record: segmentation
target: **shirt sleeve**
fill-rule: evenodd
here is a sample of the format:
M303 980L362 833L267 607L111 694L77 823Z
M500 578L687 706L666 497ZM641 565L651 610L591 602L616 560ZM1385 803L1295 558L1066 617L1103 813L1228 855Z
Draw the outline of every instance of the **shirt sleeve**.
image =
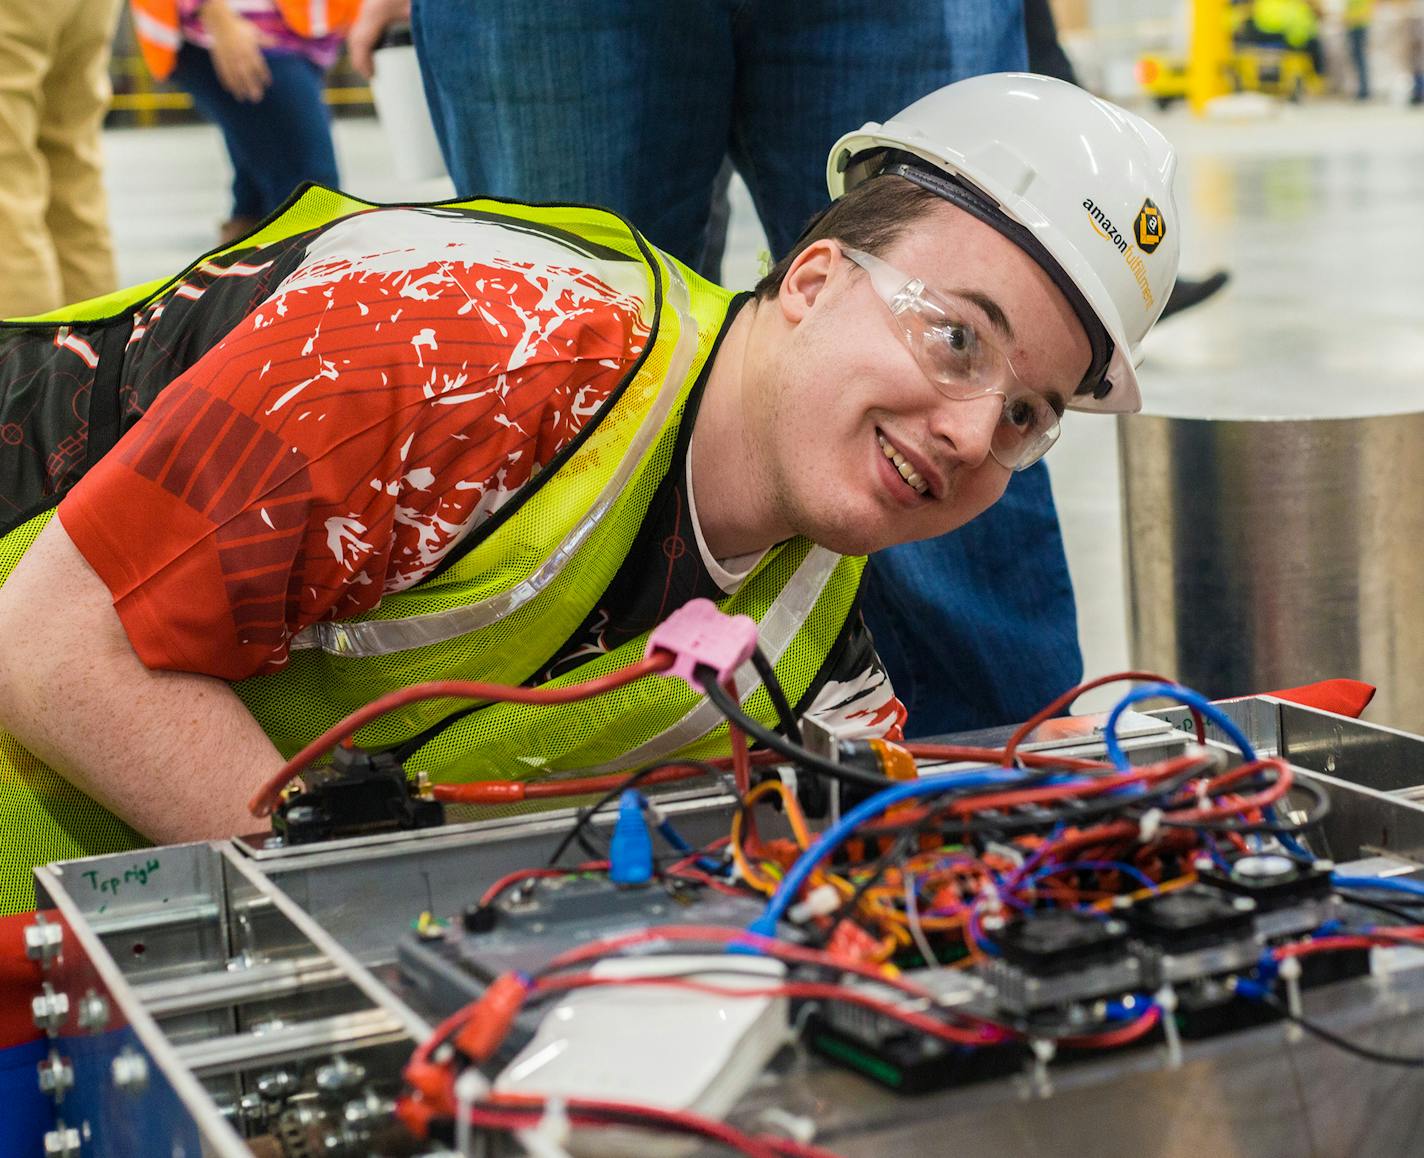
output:
M896 695L888 674L857 611L857 624L851 629L852 635L836 658L830 676L819 689L804 714L841 738L902 740L907 711Z
M646 339L637 307L613 292L593 294L584 275L572 300L560 298L561 277L509 268L451 270L448 260L391 274L388 285L368 272L304 280L296 290L276 293L164 391L115 448L68 494L58 512L65 529L108 588L132 645L146 666L239 679L284 667L292 635L311 623L356 615L428 575L459 540L512 496L573 437L613 391ZM476 280L493 287L471 312L467 287ZM414 280L422 287L415 296L399 292Z

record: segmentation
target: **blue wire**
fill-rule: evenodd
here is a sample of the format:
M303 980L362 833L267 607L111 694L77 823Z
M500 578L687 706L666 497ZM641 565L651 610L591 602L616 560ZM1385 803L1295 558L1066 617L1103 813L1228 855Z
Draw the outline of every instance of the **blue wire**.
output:
M694 851L691 845L677 830L670 819L664 816L662 820L655 824L655 829L672 849L678 852L689 853ZM712 857L700 857L695 863L696 867L705 872L716 874L723 871L724 865ZM644 794L638 793L641 808L646 813L653 811L653 806Z
M1419 897L1424 897L1424 882L1393 877L1360 877L1332 874L1332 884L1338 888L1349 888L1365 890L1375 890L1408 894Z
M1185 705L1196 709L1204 717L1217 725L1239 749L1245 762L1249 763L1258 760L1257 753L1242 729L1222 710L1199 693L1180 685L1169 683L1145 685L1128 693L1112 708L1104 727L1106 748L1109 759L1118 770L1129 771L1130 764L1120 746L1116 734L1117 723L1123 712L1131 705L1142 700L1161 697L1174 699ZM1292 833L1276 834L1282 846L1296 856L1309 859L1310 854ZM1269 821L1275 822L1276 812L1272 805L1263 810Z
M1254 762L1258 757L1248 738L1236 723L1218 707L1199 693L1180 685L1168 683L1148 684L1128 693L1112 709L1104 726L1107 754L1116 768L1123 771L1130 770L1130 764L1120 747L1116 733L1118 720L1125 710L1133 704L1150 698L1170 698L1196 710L1221 728L1239 749L1245 762Z
M955 789L974 788L1018 783L1027 778L1021 770L995 767L926 776L915 780L898 782L868 798L843 815L839 821L820 835L792 866L769 901L761 917L747 927L750 932L773 938L777 935L777 923L818 865L846 840L860 825L879 816L898 803L924 796L933 796Z

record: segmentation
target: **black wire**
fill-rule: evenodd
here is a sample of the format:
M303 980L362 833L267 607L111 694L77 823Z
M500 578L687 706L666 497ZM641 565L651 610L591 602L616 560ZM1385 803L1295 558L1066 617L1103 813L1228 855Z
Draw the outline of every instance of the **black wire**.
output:
M886 777L847 765L836 764L767 728L743 711L717 680L715 673L710 668L698 667L696 674L710 700L730 721L760 744L786 757L808 772L825 776L846 784L878 791L888 786L890 782Z
M777 676L773 665L758 646L753 652L752 659L753 666L761 678L780 721L781 729L788 739L799 745L803 744L803 738L797 721Z
M1361 1058L1378 1063L1406 1068L1424 1068L1424 1056L1407 1056L1384 1053L1348 1040L1312 1021L1291 1013L1287 1005L1273 994L1265 993L1257 999L1309 1033L1334 1046Z
M869 874L862 879L844 905L830 915L830 922L815 944L822 948L828 944L841 924L852 917L866 894L883 876L892 865L905 859L913 843L918 839L919 833L916 828L907 828L899 834L895 841L872 865ZM936 962L926 962L930 967Z
M488 706L489 701L482 701L457 709L415 735L388 750L403 764L412 758L416 752L446 729L452 726L460 720Z
M575 840L580 840L585 829L595 814L621 795L625 791L639 784L654 772L671 767L696 767L711 776L722 776L723 771L708 763L697 760L670 760L657 763L635 771L592 805L579 811L571 828L562 839L547 863L549 867L556 867L560 859Z
M1351 904L1379 911L1394 917L1408 925L1418 925L1421 915L1417 912L1410 912L1401 907L1342 889L1336 889L1336 894ZM1424 898L1419 903L1424 904Z

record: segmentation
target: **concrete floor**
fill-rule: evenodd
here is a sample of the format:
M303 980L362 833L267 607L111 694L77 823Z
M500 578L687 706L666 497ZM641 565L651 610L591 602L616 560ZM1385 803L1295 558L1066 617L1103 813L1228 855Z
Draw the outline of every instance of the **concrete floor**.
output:
M1218 298L1163 325L1150 339L1141 378L1149 412L1235 416L1389 413L1424 408L1424 234L1418 219L1424 185L1424 110L1321 102L1252 118L1197 121L1180 112L1155 117L1182 154L1178 194L1184 270L1195 275L1226 266L1234 281ZM174 271L211 244L226 209L227 164L216 131L200 128L110 131L106 140L111 205L122 277L133 283ZM1080 633L1089 676L1128 665L1116 441L1113 421L1071 414L1051 465L1079 607ZM374 120L339 122L336 140L347 190L370 199L434 199L450 193L447 180L406 184L390 176L385 142ZM754 280L763 239L744 189L736 184L725 282L743 286ZM1116 698L1108 691L1084 700L1082 707L1102 706Z

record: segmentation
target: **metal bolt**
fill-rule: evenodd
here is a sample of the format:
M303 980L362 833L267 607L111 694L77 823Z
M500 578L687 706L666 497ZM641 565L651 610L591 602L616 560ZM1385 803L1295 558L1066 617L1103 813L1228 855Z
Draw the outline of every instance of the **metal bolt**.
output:
M269 1113L265 1102L260 1094L250 1092L241 1096L233 1111L243 1122L252 1125L259 1125L267 1120Z
M77 1011L77 1024L82 1029L93 1032L100 1031L108 1026L110 1019L110 1008L107 998L90 988L80 1000Z
M79 1131L60 1122L55 1129L47 1132L43 1138L44 1154L53 1158L79 1158L81 1142Z
M32 1012L35 1024L40 1029L51 1035L55 1035L67 1018L69 1011L69 1000L66 993L56 992L50 983L44 982L43 993L32 1000Z
M319 1089L329 1092L335 1092L351 1088L358 1084L364 1079L366 1071L363 1065L347 1060L343 1055L336 1055L330 1063L318 1069L315 1074L315 1083Z
M30 960L38 961L42 967L47 967L50 961L59 957L62 947L63 929L61 925L45 921L43 914L37 914L35 923L24 927L24 939L26 955Z
M73 1088L74 1082L74 1072L71 1062L52 1049L47 1058L39 1062L37 1066L39 1087L42 1092L52 1095L56 1101L62 1100L66 1090Z
M256 1078L255 1086L258 1093L265 1099L272 1101L280 1101L297 1089L299 1080L292 1072L284 1070L264 1072Z
M140 1094L147 1088L149 1072L147 1059L143 1054L135 1050L131 1046L127 1046L114 1057L111 1066L111 1076L115 1088L133 1094Z

